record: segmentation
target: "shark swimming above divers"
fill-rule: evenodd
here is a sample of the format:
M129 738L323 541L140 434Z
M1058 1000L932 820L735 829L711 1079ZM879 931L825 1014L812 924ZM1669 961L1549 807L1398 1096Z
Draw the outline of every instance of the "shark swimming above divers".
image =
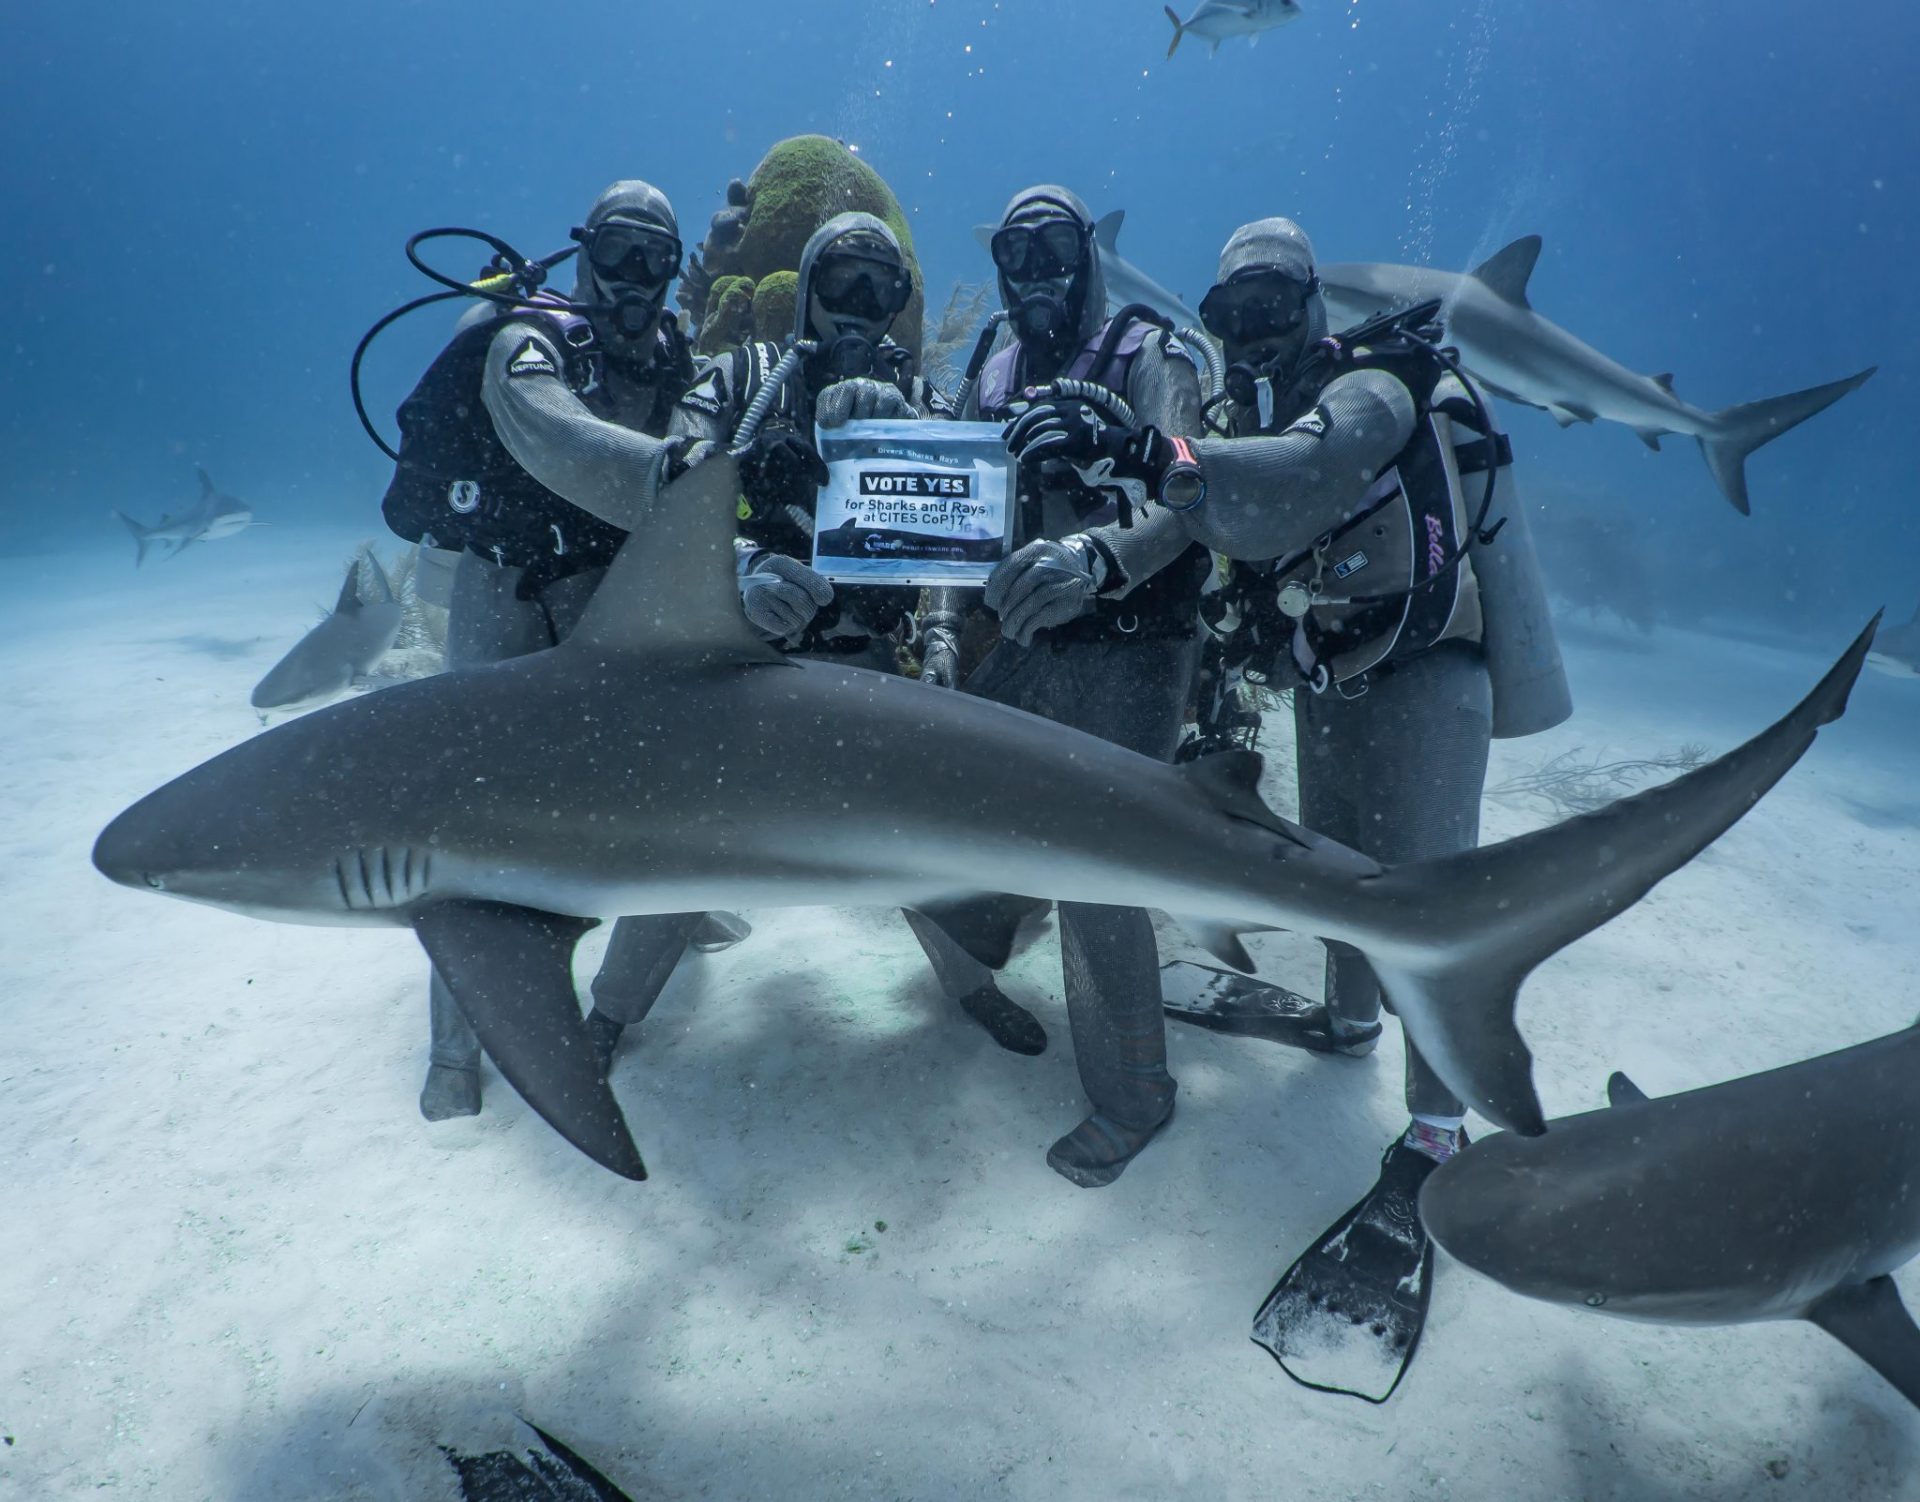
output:
M392 647L402 625L403 607L370 547L351 561L333 610L305 634L256 685L249 700L255 709L288 709L314 704L343 692L362 676ZM363 567L372 582L370 597L362 594Z
M1632 1320L1705 1325L1793 1319L1809 1321L1834 1336L1920 1407L1920 1332L1888 1275L1920 1254L1920 1024L1896 1034L1785 1067L1652 1101L1619 1074L1608 1083L1612 1108L1554 1121L1541 1138L1495 1135L1470 1146L1437 1170L1422 1188L1421 1217L1436 1242L1458 1261L1522 1295Z
M1743 515L1750 510L1744 465L1752 451L1821 411L1868 380L1877 367L1808 390L1716 410L1697 408L1676 395L1671 374L1647 376L1632 372L1537 313L1528 300L1527 287L1542 246L1536 235L1517 239L1468 273L1384 263L1333 264L1318 271L1335 326L1350 326L1379 313L1439 298L1448 340L1459 348L1461 364L1492 394L1549 412L1562 426L1603 419L1628 426L1653 450L1668 433L1694 436L1723 494Z
M146 526L116 509L111 513L125 523L136 544L136 568L142 563L150 545L163 542L173 544L167 558L176 555L194 542L213 540L234 534L253 524L253 514L247 503L218 491L205 469L196 467L201 486L201 496L193 506L176 516L166 515L154 526Z
M577 939L600 918L686 910L829 905L920 907L984 892L1163 909L1179 916L1231 964L1253 968L1236 933L1276 927L1351 942L1369 958L1411 1038L1447 1085L1496 1123L1530 1134L1545 1125L1514 1016L1518 986L1538 963L1630 905L1741 817L1842 711L1872 637L1871 625L1798 708L1740 748L1664 786L1547 830L1443 859L1390 869L1273 814L1256 793L1261 758L1245 751L1170 766L1006 706L892 675L784 657L745 621L732 563L738 463L719 454L659 491L565 643L529 656L400 684L270 728L168 783L113 819L93 848L95 866L119 884L285 922L412 927L502 1074L539 1113L596 1162L634 1179L646 1171L587 1036L569 968Z

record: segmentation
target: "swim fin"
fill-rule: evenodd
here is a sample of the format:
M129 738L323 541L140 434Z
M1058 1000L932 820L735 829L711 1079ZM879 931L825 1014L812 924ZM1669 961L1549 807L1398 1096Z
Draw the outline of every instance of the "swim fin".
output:
M1398 1386L1418 1347L1429 1304L1436 1251L1419 1218L1418 1191L1439 1163L1401 1139L1386 1150L1377 1184L1304 1252L1279 1280L1255 1316L1250 1338L1268 1350L1289 1376L1306 1387L1384 1403Z
M1163 1010L1172 1019L1228 1035L1253 1037L1315 1052L1354 1055L1370 1053L1383 1028L1379 1021L1358 1032L1333 1034L1326 1005L1281 987L1230 971L1187 961L1170 961L1161 967Z
M528 1447L523 1456L512 1451L499 1451L478 1455L464 1455L445 1446L439 1447L458 1476L463 1502L631 1502L629 1495L567 1445L528 1420L521 1419L543 1443L546 1453Z

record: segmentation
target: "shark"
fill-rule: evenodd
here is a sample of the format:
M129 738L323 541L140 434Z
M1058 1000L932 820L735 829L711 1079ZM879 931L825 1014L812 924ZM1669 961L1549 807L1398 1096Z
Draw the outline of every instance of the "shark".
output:
M1094 225L1094 239L1099 248L1100 263L1106 287L1109 312L1133 304L1143 304L1170 319L1176 330L1201 330L1200 315L1180 297L1126 259L1119 251L1117 241L1125 219L1125 209L1119 209L1102 216ZM974 232L982 247L989 247L998 225L977 225Z
M1869 379L1877 367L1806 390L1716 410L1698 408L1675 394L1672 374L1642 375L1627 369L1536 312L1528 299L1528 284L1540 254L1542 238L1534 234L1512 242L1467 273L1384 263L1342 263L1319 268L1324 295L1335 324L1353 325L1378 313L1439 299L1447 337L1457 346L1463 367L1493 395L1548 412L1562 426L1603 420L1626 425L1656 452L1662 435L1694 436L1722 494L1743 515L1751 511L1744 462L1754 450L1825 409Z
M212 540L229 536L253 524L252 509L243 501L219 491L204 468L196 468L202 489L199 501L177 516L164 515L157 524L148 527L116 509L111 513L125 523L136 544L136 568L143 562L149 545L162 542L172 544L168 557L174 556L194 542Z
M1920 1408L1920 1333L1889 1275L1920 1253L1920 1024L1893 1035L1752 1076L1653 1100L1617 1073L1609 1082L1610 1108L1554 1121L1541 1138L1493 1135L1462 1151L1428 1178L1421 1195L1421 1217L1438 1246L1468 1267L1525 1296L1626 1319L1698 1326L1803 1319L1833 1335Z
M1183 22L1171 5L1162 7L1175 29L1166 56L1173 57L1182 39L1189 34L1210 42L1210 56L1217 56L1222 40L1237 36L1248 36L1250 46L1257 45L1260 34L1299 18L1301 11L1295 0L1200 0L1191 17Z
M1623 910L1743 816L1842 711L1873 634L1870 626L1800 705L1747 744L1665 786L1556 827L1442 860L1389 868L1275 815L1257 794L1261 758L1247 751L1171 766L1005 706L889 674L788 658L762 639L741 613L732 559L738 462L721 453L659 490L565 643L524 657L399 684L277 725L191 769L123 810L96 839L93 863L117 884L281 922L411 927L504 1077L560 1133L603 1167L637 1180L646 1167L592 1050L570 977L575 943L597 920L631 914L782 906L869 905L920 909L981 893L1159 908L1180 916L1227 964L1252 969L1240 934L1278 927L1350 942L1368 956L1411 1037L1449 1086L1495 1122L1525 1133L1544 1129L1527 1048L1514 1023L1518 986L1539 962ZM997 967L1007 956L978 942L975 957Z
M403 608L376 556L368 549L348 564L346 577L332 611L309 631L256 685L249 701L257 709L288 709L314 704L340 694L368 672L393 645L401 627ZM362 597L362 571L372 582L372 598Z
M1920 606L1916 606L1913 617L1903 625L1883 629L1878 635L1873 649L1867 657L1867 664L1890 676L1920 679Z

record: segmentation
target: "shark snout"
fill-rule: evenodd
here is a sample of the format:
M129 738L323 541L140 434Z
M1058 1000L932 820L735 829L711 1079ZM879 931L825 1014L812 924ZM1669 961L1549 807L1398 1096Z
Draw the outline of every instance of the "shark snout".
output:
M123 886L165 891L167 877L158 858L158 853L143 827L145 821L137 816L141 809L136 805L113 820L97 838L92 851L93 865L107 878Z

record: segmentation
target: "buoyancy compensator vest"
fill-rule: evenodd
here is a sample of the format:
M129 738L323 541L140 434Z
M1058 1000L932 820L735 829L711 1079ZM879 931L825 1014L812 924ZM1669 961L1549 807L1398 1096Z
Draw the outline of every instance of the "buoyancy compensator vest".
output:
M1403 382L1417 409L1413 435L1376 478L1351 516L1296 553L1261 564L1235 563L1216 610L1236 617L1226 661L1264 680L1291 662L1292 674L1316 693L1342 684L1364 693L1364 676L1448 639L1480 640L1483 619L1469 549L1497 534L1501 523L1487 527L1495 471L1512 464L1511 446L1453 360L1431 337L1432 304L1368 322L1322 343L1307 389L1308 410L1277 416L1269 427L1243 427L1249 414L1237 413L1236 433L1275 433L1324 419L1317 394L1338 377L1360 369L1382 369Z
M561 355L559 375L596 415L611 418L611 403L604 389L605 359L587 318L537 294L531 304L463 327L435 359L399 408L400 456L381 507L387 524L399 537L431 547L471 551L498 564L524 570L519 591L524 598L553 580L608 565L627 535L548 489L519 465L499 439L481 395L485 365L491 342L504 327L525 326L538 331ZM690 350L675 321L663 318L649 381L657 394L642 431L663 435L671 406L692 375ZM545 356L530 339L531 358Z
M1043 632L1040 639L1055 643L1136 635L1148 637L1186 636L1195 629L1199 597L1212 564L1198 543L1120 599L1096 599L1087 614ZM1069 465L1047 464L1036 479L1023 474L1019 488L1015 544L1124 521L1112 494L1086 487ZM1123 308L1097 330L1055 379L1097 385L1125 398L1138 352L1157 334L1167 357L1193 363L1189 352L1171 336L1169 322L1149 308L1136 304ZM982 367L973 390L980 421L1010 421L1029 382L1024 349L1016 339L994 354ZM1059 502L1064 502L1072 516L1059 515Z

